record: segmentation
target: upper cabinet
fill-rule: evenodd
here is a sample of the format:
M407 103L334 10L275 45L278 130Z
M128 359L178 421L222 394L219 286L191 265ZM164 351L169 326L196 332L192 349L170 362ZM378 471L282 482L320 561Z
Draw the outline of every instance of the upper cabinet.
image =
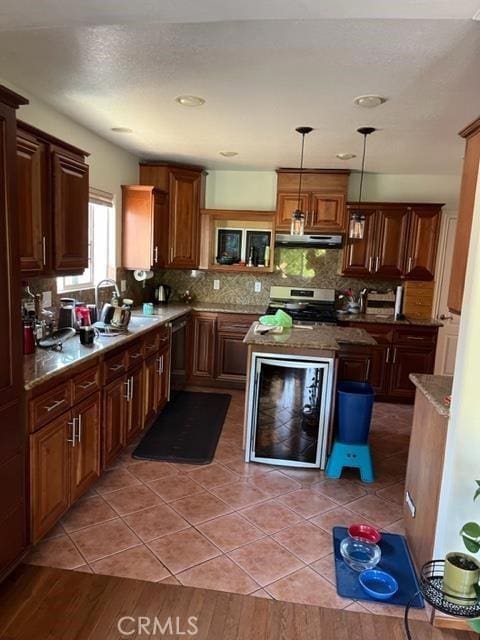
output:
M300 196L300 207L305 215L305 233L340 233L346 231L346 214L345 207L348 185L349 170L304 169L302 173L302 186ZM300 174L299 169L277 169L277 212L276 227L278 231L286 232L290 230L292 214L298 207L298 193Z
M129 269L150 269L156 267L178 269L193 269L198 267L200 243L200 207L203 206L205 173L202 168L176 165L160 163L141 163L140 168L140 185L123 186L123 267Z
M383 279L434 280L435 266L442 204L363 203L361 205L349 204L347 208L348 220L353 212L360 210L365 217L365 230L363 239L347 239L345 244L342 275L359 277L374 277Z
M21 269L24 275L31 276L56 275L82 273L88 266L88 215L89 173L85 158L88 154L25 123L17 123L17 204L18 214Z
M459 203L455 242L452 263L453 267L449 287L448 306L451 311L460 315L461 311L470 239L480 157L480 118L479 118L461 131L460 135L466 139L466 143Z

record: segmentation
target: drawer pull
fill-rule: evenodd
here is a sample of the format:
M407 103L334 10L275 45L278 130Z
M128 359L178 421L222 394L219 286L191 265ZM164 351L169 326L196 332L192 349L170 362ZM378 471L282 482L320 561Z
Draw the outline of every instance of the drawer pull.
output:
M114 364L116 365L112 365L108 368L113 371L118 371L124 368L124 365L122 364Z
M135 360L136 359L141 358L143 354L141 353L134 353L136 354L132 354L131 353L130 358Z
M97 384L96 383L96 380L92 380L83 384L79 384L79 387L84 390L87 389L93 385Z
M405 337L409 340L415 340L419 341L424 340L424 337L422 336L407 336Z
M79 414L77 419L78 421L78 430L76 435L77 439L78 444L79 443L81 442L82 424L82 414Z
M146 345L146 349L150 351L153 350L155 350L157 348L157 344L156 343L152 344Z
M71 438L66 441L71 444L72 444L72 448L74 448L76 444L76 436L77 438L76 431L76 425L77 419L78 418L74 417L72 422L68 422L68 425L72 427L72 433Z
M44 409L48 412L49 412L55 409L67 401L64 399L60 399L62 400L55 400L53 404L49 406L45 406Z

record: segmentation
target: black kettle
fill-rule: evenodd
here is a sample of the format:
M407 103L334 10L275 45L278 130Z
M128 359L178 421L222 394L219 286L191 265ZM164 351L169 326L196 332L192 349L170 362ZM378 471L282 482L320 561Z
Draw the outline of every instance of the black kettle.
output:
M171 295L172 290L170 286L165 284L160 284L155 290L155 302L159 304L167 304Z

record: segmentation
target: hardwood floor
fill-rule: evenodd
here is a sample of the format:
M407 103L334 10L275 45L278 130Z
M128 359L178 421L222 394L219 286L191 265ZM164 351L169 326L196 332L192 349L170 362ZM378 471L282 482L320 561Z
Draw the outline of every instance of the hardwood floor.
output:
M289 603L231 593L156 583L43 567L21 565L0 587L0 640L7 640L118 640L122 638L161 637L194 638L198 640L296 640L301 638L328 640L351 640L388 638L392 640L404 640L403 620L396 618ZM411 627L414 640L457 640L476 637L472 634L436 629L425 622L411 621ZM138 619L141 615L145 626L138 628ZM120 629L116 625L123 618Z

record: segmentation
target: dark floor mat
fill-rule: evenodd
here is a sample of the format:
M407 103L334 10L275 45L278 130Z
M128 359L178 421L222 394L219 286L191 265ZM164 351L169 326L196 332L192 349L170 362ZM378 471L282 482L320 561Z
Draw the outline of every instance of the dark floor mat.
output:
M204 393L181 391L170 402L156 420L133 453L134 458L196 464L209 464L213 459L231 398L229 394Z

